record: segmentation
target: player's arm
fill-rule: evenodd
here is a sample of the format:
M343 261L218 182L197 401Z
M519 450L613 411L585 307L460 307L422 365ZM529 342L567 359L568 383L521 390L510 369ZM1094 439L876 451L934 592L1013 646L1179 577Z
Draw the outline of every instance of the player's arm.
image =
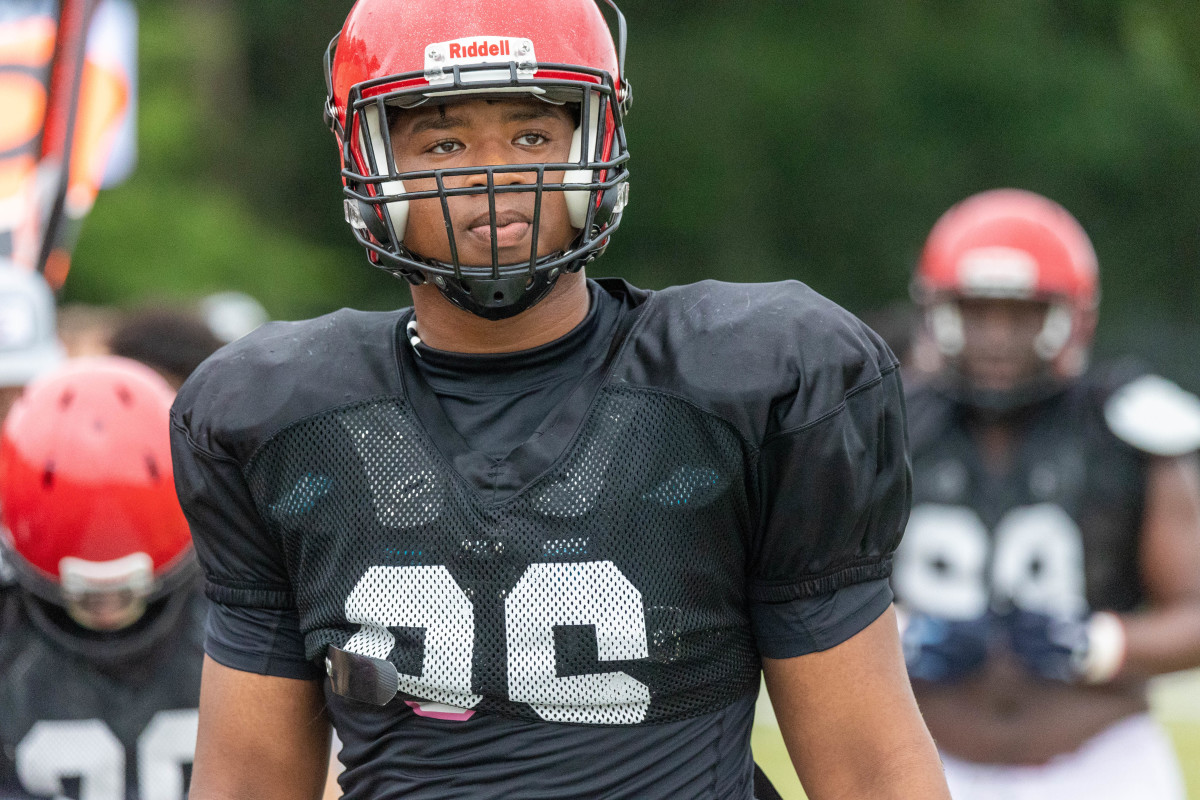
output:
M791 760L810 799L934 800L950 797L934 744L920 715L905 672L894 611L890 609L862 631L828 650L788 659L763 659L766 683Z
M1147 611L1121 616L1125 632L1125 658L1121 673L1146 676L1200 666L1200 462L1194 454L1181 457L1152 459L1149 466L1140 542L1141 575L1148 603Z
M318 800L324 791L329 762L329 725L320 683L316 681L265 676L228 668L206 656L202 676L198 737L189 798L198 800Z

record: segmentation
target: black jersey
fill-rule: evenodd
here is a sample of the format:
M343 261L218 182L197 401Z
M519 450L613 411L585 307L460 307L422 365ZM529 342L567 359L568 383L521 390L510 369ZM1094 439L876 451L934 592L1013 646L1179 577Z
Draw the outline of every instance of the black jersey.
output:
M67 798L74 800L172 800L185 798L195 746L206 602L198 591L156 605L140 624L118 636L89 636L71 626L61 611L15 589L0 590L0 800Z
M1017 440L1008 470L988 468L971 433L972 410L931 386L915 390L908 398L914 481L913 509L893 579L898 598L911 608L934 615L962 619L976 618L990 607L1012 603L1031 610L1072 616L1094 609L1129 611L1143 600L1137 548L1145 495L1147 455L1116 436L1105 419L1105 405L1121 378L1096 371L1013 417Z
M751 797L748 742L762 654L782 658L831 647L862 629L888 606L890 561L906 516L909 488L901 391L894 358L878 338L853 317L798 283L738 285L709 282L648 294L617 281L602 284L619 313L556 410L507 455L474 451L451 421L403 332L412 313L339 312L311 322L271 324L216 354L182 388L172 413L176 482L204 566L219 632L253 617L270 649L212 647L209 655L237 668L294 676L298 660L320 665L330 646L388 662L399 676L399 698L380 709L329 693L330 710L343 745L346 797Z

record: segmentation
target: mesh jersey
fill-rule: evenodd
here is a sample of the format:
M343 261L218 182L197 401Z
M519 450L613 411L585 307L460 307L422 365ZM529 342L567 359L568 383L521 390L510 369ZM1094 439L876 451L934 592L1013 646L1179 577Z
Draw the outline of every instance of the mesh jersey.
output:
M195 745L206 603L198 591L164 611L163 632L144 653L99 664L79 653L80 642L64 647L61 619L15 589L0 593L0 800L55 797L88 800L184 799ZM100 641L98 651L113 654L112 639Z
M502 460L472 451L449 423L430 387L421 381L401 332L410 313L370 314L344 311L312 322L272 325L222 351L187 382L173 409L175 475L213 598L222 606L295 609L309 658L319 660L329 645L392 662L400 676L401 698L427 718L416 717L399 701L377 710L337 698L330 703L350 774L376 781L369 790L347 784L349 796L400 796L420 772L412 760L395 757L405 730L424 730L430 716L466 720L459 730L475 738L490 719L509 753L554 746L554 722L591 726L669 724L748 705L758 687L759 659L754 625L774 606L885 578L907 512L908 478L902 403L894 358L866 326L800 284L736 285L709 282L650 294L615 281L604 287L625 306L609 351L535 434ZM437 738L417 758L442 763L454 742ZM538 794L529 783L511 786L511 795L563 796L558 774L558 793ZM740 742L746 787L751 779L745 742ZM650 796L626 786L610 796ZM875 596L871 620L890 598ZM376 780L391 763L390 784Z
M1001 475L987 469L968 430L969 410L932 387L919 388L908 397L914 480L913 510L893 578L896 595L907 605L932 614L964 619L979 615L994 601L1011 601L1034 610L1072 615L1095 609L1130 611L1143 599L1138 572L1138 543L1146 481L1146 456L1116 437L1107 426L1102 409L1114 386L1113 379L1094 372L1022 413L1012 467Z

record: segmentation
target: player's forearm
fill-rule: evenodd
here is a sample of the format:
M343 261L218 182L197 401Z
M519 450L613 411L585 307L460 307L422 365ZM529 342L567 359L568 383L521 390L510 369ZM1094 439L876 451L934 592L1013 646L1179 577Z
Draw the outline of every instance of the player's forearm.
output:
M280 770L279 765L254 764L246 760L238 760L232 763L215 759L202 759L198 757L196 763L189 795L189 800L321 800L326 787L325 770L313 770L310 765L295 764L290 768ZM316 759L324 767L324 760Z
M189 795L190 800L321 800L326 788L326 758L314 758L306 763L301 759L282 760L268 757L258 758L252 754L237 756L227 753L224 757L212 749L202 750L198 748Z
M206 656L201 689L200 717L189 800L320 800L325 785L330 749L330 727L319 682L289 679L247 673L225 667Z
M847 753L837 768L829 767L803 783L810 800L859 800L866 797L875 800L949 800L950 796L936 751L922 724L907 743L901 744L891 741L887 750Z
M895 800L950 800L934 743L919 712L903 664L895 614L889 609L859 634L828 650L792 659L764 659L764 676L790 757L811 800L839 800L857 798Z
M1200 602L1191 602L1120 617L1125 630L1125 652L1120 674L1132 676L1151 676L1175 671L1200 667Z

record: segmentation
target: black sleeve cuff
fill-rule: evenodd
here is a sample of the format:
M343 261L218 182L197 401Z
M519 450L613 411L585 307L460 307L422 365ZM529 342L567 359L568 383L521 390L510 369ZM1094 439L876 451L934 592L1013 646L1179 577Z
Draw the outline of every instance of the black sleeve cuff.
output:
M207 621L205 651L211 658L224 666L237 670L276 677L312 680L321 679L325 673L305 657L304 639L294 612L234 606L211 603Z
M850 585L824 595L781 602L757 602L750 605L751 624L761 655L774 659L790 658L830 649L859 633L880 616L892 602L893 597L889 582L885 578Z

